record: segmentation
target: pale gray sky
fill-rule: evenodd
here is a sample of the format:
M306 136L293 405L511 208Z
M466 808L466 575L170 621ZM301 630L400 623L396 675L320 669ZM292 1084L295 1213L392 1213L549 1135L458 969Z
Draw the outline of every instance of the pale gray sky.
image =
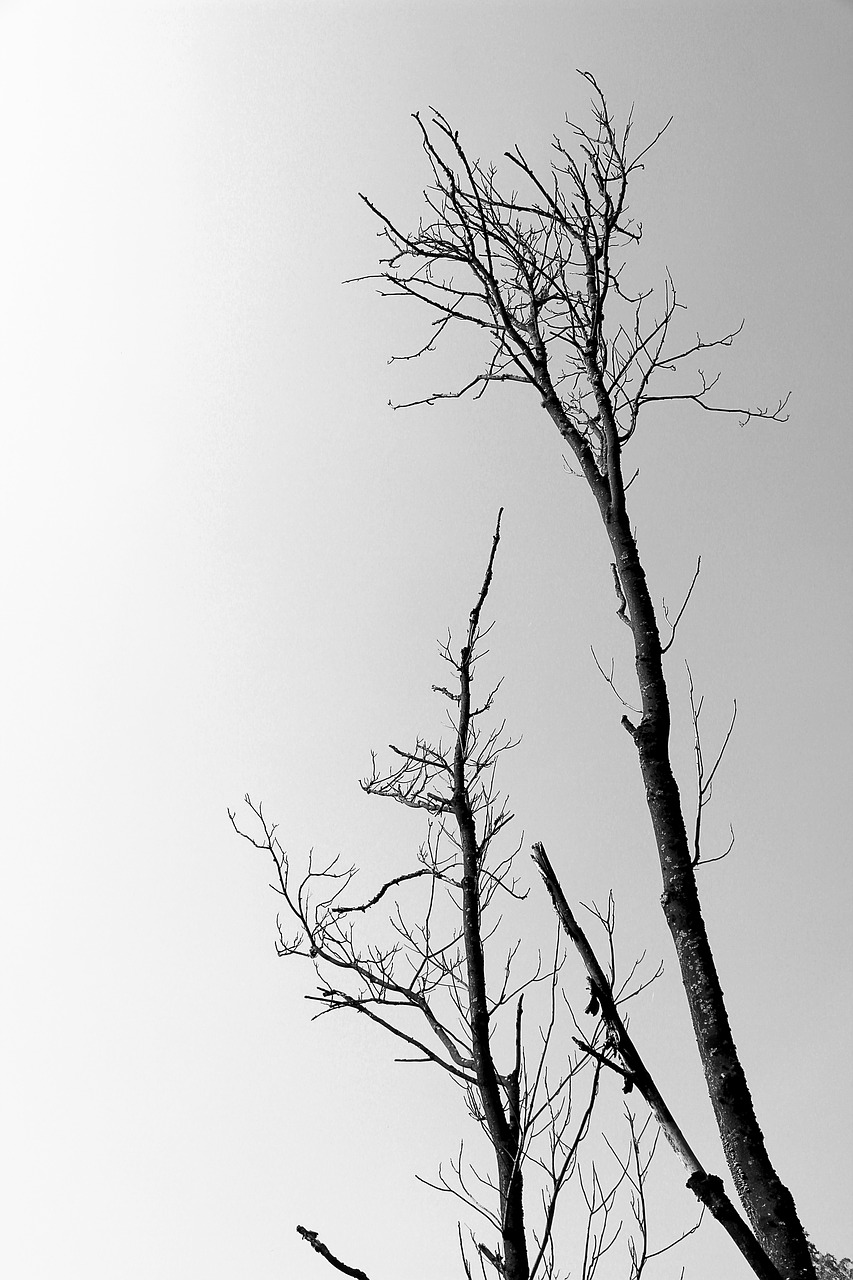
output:
M425 1068L394 1066L392 1047L350 1022L309 1022L304 972L276 959L267 868L233 838L225 813L247 790L266 801L292 854L340 852L373 882L414 855L423 827L358 791L372 749L438 725L436 638L467 618L499 504L507 511L493 597L492 671L506 674L501 707L523 744L506 765L519 830L546 843L573 899L617 897L622 952L664 958L668 973L631 1022L702 1157L723 1172L658 897L658 873L631 745L588 653L591 642L629 680L627 635L615 618L606 547L589 494L563 469L556 434L532 397L517 390L401 415L386 407L465 374L468 348L453 345L426 364L386 364L424 331L418 313L341 280L373 269L378 241L358 190L404 218L415 213L424 171L411 111L438 106L484 160L516 144L540 156L567 114L582 119L588 98L574 68L594 70L618 114L636 104L636 130L648 134L675 115L633 198L647 233L632 278L656 284L668 265L688 306L687 332L747 322L720 385L732 402L769 401L792 389L789 424L746 428L696 413L661 413L635 442L634 516L654 595L677 600L701 552L704 571L671 659L680 777L692 787L684 657L706 697L707 733L724 731L733 696L741 715L707 824L710 841L737 834L735 853L701 879L709 930L768 1146L819 1246L851 1254L851 890L850 252L852 7L844 3L315 3L0 6L0 137L3 173L0 410L6 439L0 498L3 557L3 958L5 1227L0 1262L10 1277L315 1279L332 1274L293 1232L302 1221L377 1280L455 1275L454 1207L414 1182L454 1154L465 1112L459 1095ZM711 1223L654 1273L703 1280L744 1270ZM662 1150L656 1232L689 1225L693 1207Z

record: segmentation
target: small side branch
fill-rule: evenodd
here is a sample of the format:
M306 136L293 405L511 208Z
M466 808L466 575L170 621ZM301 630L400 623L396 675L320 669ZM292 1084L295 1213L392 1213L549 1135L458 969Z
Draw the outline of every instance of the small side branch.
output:
M687 665L690 703L694 734L694 749L696 762L697 802L694 830L692 863L694 867L721 860L729 854L734 845L734 833L732 829L730 842L724 853L710 858L702 858L700 841L703 808L711 801L715 775L731 739L737 716L737 701L733 699L733 709L730 722L721 747L710 771L706 771L704 755L700 736L699 723L704 698L700 698L697 704L692 674L688 663Z
M479 625L480 614L492 581L494 562L500 538L500 529L504 508L501 506L498 513L494 535L486 571L478 599L470 614L469 621L469 632L468 643L469 653L473 646Z
M614 679L615 664L613 659L611 659L610 670L609 674L604 670L596 655L594 648L590 645L590 649L596 666L601 675L623 707L637 715L641 714L640 710L634 707L623 698L616 687Z
M605 1053L603 1053L578 1037L573 1037L574 1043L586 1053L597 1061L603 1066L608 1068L621 1076L623 1080L623 1092L628 1093L634 1088L634 1077L629 1070L615 1061Z
M735 415L739 418L738 426L744 427L752 420L762 420L785 424L788 420L788 416L785 412L792 393L788 392L785 397L780 399L776 407L772 409L768 406L749 408L711 404L704 399L705 394L712 389L718 379L708 382L700 369L699 375L703 385L700 392L665 395L643 395L641 403L672 401L692 402L702 409L712 413ZM671 366L677 360L693 353L698 347L677 356L668 358ZM702 346L719 345L727 346L732 344L727 338L714 343L701 344Z
M366 1273L361 1269L350 1266L333 1255L329 1249L318 1237L318 1233L307 1229L299 1224L296 1228L299 1235L309 1243L311 1247L323 1257L333 1268L355 1280L370 1280Z
M331 911L337 915L353 912L364 912L374 905L392 888L406 881L428 875L438 875L433 867L424 867L412 872L405 873L386 882L372 898L365 903L360 905L331 907Z
M661 649L661 657L670 649L674 641L677 628L688 604L700 573L701 555L697 560L696 568L690 585L680 608L674 620L671 621L665 600L662 605L664 616L670 627L671 632L669 640Z

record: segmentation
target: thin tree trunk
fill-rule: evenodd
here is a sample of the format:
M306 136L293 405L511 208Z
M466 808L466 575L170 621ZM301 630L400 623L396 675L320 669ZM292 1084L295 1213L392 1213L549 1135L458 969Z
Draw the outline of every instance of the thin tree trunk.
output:
M467 646L463 648L459 667L460 687L459 712L453 764L453 812L457 824L462 857L463 938L465 947L472 1053L486 1126L496 1155L501 1213L502 1267L505 1280L529 1280L529 1263L523 1213L523 1180L519 1157L520 1131L518 1111L518 1064L507 1082L509 1106L505 1109L490 1043L490 1027L480 917L480 849L466 781L466 765L471 724L471 667L481 608L489 587L500 528L499 518L488 568L478 602L470 614Z

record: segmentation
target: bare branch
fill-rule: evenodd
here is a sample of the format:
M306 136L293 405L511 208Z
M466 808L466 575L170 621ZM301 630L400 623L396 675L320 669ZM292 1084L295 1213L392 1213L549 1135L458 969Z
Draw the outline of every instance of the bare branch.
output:
M614 681L614 660L611 658L611 668L609 674L605 672L599 661L594 649L591 645L590 650L597 668L602 677L609 686L616 697L623 707L635 714L640 714L639 709L634 707L625 700L616 688Z
M296 1229L299 1235L309 1243L311 1247L323 1257L333 1268L355 1280L370 1280L365 1272L358 1268L352 1267L337 1258L319 1238L317 1232L308 1230L302 1226L297 1226Z
M374 905L392 888L406 881L428 875L435 875L439 874L432 868L424 867L412 872L402 874L385 883L373 897L363 904L359 905L332 907L333 912L338 915L352 912L364 912Z
M662 604L663 612L671 632L669 641L660 648L662 656L672 647L678 625L685 611L699 576L701 561L701 555L697 560L696 568L685 598L674 620L671 622L665 601Z
M533 845L534 858L563 927L575 946L588 972L592 992L600 1005L602 1015L611 1033L615 1050L621 1059L619 1063L589 1046L584 1046L595 1059L623 1076L627 1085L636 1086L652 1110L665 1136L688 1173L687 1185L727 1231L756 1274L768 1280L779 1280L779 1273L767 1257L753 1233L726 1196L720 1179L706 1173L668 1108L629 1035L616 1006L611 987L586 937L569 907L543 845L538 842Z
M731 739L737 716L737 700L733 700L733 709L731 719L722 744L710 772L706 773L699 726L699 722L704 700L700 698L697 705L692 674L689 664L685 664L688 674L689 696L694 735L694 751L696 763L697 797L695 820L694 824L692 865L695 867L721 860L730 853L734 845L734 831L730 828L731 837L730 842L723 854L708 858L702 858L700 848L701 826L703 810L712 798L714 778Z

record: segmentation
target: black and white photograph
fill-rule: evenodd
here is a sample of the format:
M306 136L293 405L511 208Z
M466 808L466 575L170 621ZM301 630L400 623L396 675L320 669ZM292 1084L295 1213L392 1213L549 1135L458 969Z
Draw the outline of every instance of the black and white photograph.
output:
M0 1274L17 1280L853 1280L853 234L853 2L836 0L0 0L0 520L2 524L2 1218Z

